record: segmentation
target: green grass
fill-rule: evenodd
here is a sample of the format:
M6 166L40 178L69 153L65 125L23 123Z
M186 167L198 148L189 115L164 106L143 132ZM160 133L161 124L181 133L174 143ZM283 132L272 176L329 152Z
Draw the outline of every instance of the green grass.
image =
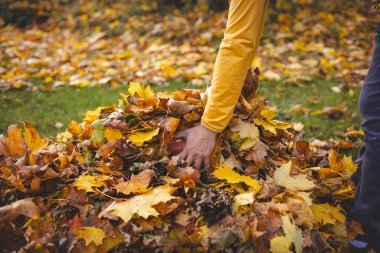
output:
M347 127L353 127L356 129L360 128L361 121L361 117L357 106L360 93L360 88L356 88L349 92L343 89L339 94L332 91L332 87L342 84L335 80L327 81L318 79L314 79L313 81L300 87L291 86L272 82L261 82L259 90L262 96L268 97L269 105L277 107L280 120L303 123L305 126L304 130L307 138L316 138L327 139L335 137L340 134L344 133ZM324 107L346 107L347 109L343 116L337 119L333 119L323 113L322 111ZM295 105L299 105L303 109L309 111L308 113L299 112L295 112L291 110ZM310 102L311 99L316 99L315 103Z
M301 87L290 86L279 82L260 81L260 93L270 101L270 105L277 107L280 120L303 123L307 139L317 138L325 140L336 136L344 131L349 126L359 127L361 120L357 108L357 101L361 89L355 89L350 93L346 91L339 93L332 92L331 87L340 85L339 81L326 81L316 79ZM120 92L127 91L125 86L113 87L89 87L83 88L61 87L49 92L35 92L28 89L15 90L0 94L0 133L5 133L8 126L23 120L34 124L42 135L51 137L64 130L69 120L82 121L85 111L94 109L98 106L114 104L118 102ZM326 115L318 113L326 106L345 106L349 109L340 119L331 119ZM154 87L155 90L174 90L182 88L191 88L189 84L173 81L169 87ZM311 111L307 114L290 112L291 107L299 104ZM55 128L56 122L60 122L64 125L62 129ZM309 98L318 98L318 103L310 103ZM354 116L350 117L353 112Z
M126 86L110 87L101 87L97 86L95 87L76 88L70 87L60 87L52 91L46 92L36 92L29 89L12 90L5 93L0 94L0 134L5 134L8 126L12 124L16 124L20 121L26 121L35 125L39 132L44 136L53 137L58 133L64 130L70 120L82 121L85 111L95 109L99 106L117 104L120 92L127 92ZM186 83L172 81L170 87L152 87L155 91L164 89L167 90L176 90L185 87L190 87ZM59 130L55 126L57 122L61 123L65 126Z

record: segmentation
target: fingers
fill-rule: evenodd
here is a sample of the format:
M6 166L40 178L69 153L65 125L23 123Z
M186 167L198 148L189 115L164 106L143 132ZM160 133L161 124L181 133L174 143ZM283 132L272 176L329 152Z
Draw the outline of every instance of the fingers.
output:
M195 159L194 160L195 156L194 158L193 154L189 154L186 159L186 162L188 166L192 166L193 163Z
M211 155L207 156L206 156L204 160L204 164L205 168L208 168L210 165L210 157Z
M174 138L178 139L179 138L187 138L188 136L188 131L186 130L178 132L177 131L174 135Z
M203 163L203 157L201 156L199 156L194 159L195 160L194 163L194 168L196 169L200 169L201 167L202 161Z
M185 147L183 151L180 153L179 158L181 160L186 160L186 159L188 156L188 149Z

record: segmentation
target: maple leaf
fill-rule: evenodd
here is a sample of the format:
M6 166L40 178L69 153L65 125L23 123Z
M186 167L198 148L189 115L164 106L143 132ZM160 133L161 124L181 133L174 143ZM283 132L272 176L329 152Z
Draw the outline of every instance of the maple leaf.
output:
M341 213L342 209L338 207L331 206L331 205L327 203L325 204L316 204L311 206L311 209L315 220L320 223L323 224L336 224L334 223L340 222L344 223L345 221L345 216Z
M291 222L290 218L286 215L285 216L281 216L281 219L283 224L283 228L285 236L277 236L272 239L271 240L271 246L270 251L274 253L293 253L290 249L291 244L294 243L296 253L301 253L303 249L303 242L302 231L296 225Z
M274 173L273 178L276 184L287 188L292 190L299 191L305 191L310 190L315 187L315 185L312 181L308 180L306 175L298 175L292 176L290 175L291 165L291 161L288 161L290 162L284 164L280 167L276 169Z
M255 124L258 125L262 126L263 128L273 134L277 134L277 129L287 129L293 126L292 125L292 124L285 123L280 121L274 120L269 121L269 120L262 118L255 118L254 121Z
M136 93L140 98L145 100L154 98L154 93L150 86L143 88L139 82L131 82L129 85L128 92L131 96L135 96Z
M342 158L342 163L344 168L348 175L350 175L356 171L359 165L353 162L352 157L353 156L348 156L348 157L344 155L343 160Z
M105 232L101 229L93 227L81 227L77 236L78 239L84 239L87 247L90 243L94 243L97 247L98 246L102 245L103 240L106 236Z
M137 146L142 146L144 143L145 142L150 140L157 135L160 129L161 128L156 128L156 129L145 131L137 131L130 134L128 134L128 138L131 142Z
M233 169L228 166L224 164L220 166L213 172L213 175L217 178L222 180L226 180L229 183L235 184L240 183L244 183L247 185L252 187L253 189L254 194L256 194L260 191L262 187L258 181L248 176L243 175L243 176L234 171Z
M89 110L85 113L85 117L83 120L85 123L90 124L95 121L99 119L99 116L102 111L115 111L115 106L101 106L99 107L98 107L94 110Z
M125 201L119 203L115 202L105 209L102 213L103 214L110 212L115 215L123 219L126 223L130 221L135 214L146 219L150 216L157 217L159 214L153 206L161 202L166 202L177 198L171 195L176 189L169 186L165 185L153 189L143 194L135 196Z
M259 141L259 137L260 133L258 128L252 123L247 123L240 120L239 120L237 124L232 127L231 126L231 131L236 132L238 132L239 136L243 139L245 139L243 143L241 144L240 149L240 150L244 150L248 149L252 147Z
M8 128L8 136L7 138L1 135L0 138L0 153L4 154L5 155L14 156L23 155L25 150L24 140L23 140L22 136L22 132L20 128L16 125L10 125Z
M231 127L231 131L238 132L241 138L243 139L247 138L258 139L260 133L258 128L254 124L250 123L243 122L243 121L239 119L238 123Z
M148 191L148 187L152 179L155 175L155 171L151 170L148 169L143 171L137 175L133 175L130 181L124 182L118 183L120 184L115 185L115 188L121 192L126 195L128 195L132 193L143 193L147 191Z
M33 153L34 153L38 152L44 148L48 145L48 140L46 139L42 139L33 125L29 124L30 123L23 122L25 133L25 135L27 146L32 152Z
M87 192L95 192L94 188L98 188L104 186L103 183L104 181L108 179L108 177L102 175L96 176L87 175L83 175L83 176L78 177L74 183L74 186L79 190L84 190Z

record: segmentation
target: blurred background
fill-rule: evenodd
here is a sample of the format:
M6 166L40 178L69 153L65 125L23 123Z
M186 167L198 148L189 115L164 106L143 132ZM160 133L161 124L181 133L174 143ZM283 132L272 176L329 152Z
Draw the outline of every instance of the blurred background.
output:
M101 105L118 104L119 92L124 92L129 82L134 81L150 85L156 90L174 90L182 88L204 89L212 78L214 62L227 20L228 0L157 0L153 1L111 0L31 0L27 1L1 0L0 8L0 133L5 134L8 125L23 121L32 122L43 135L53 137L65 129L69 119L81 121L85 111L92 110ZM362 134L360 130L361 119L357 109L357 102L362 82L370 62L376 25L379 20L378 12L370 1L350 0L320 1L314 0L279 0L271 2L263 38L252 65L261 69L260 93L268 99L270 105L277 109L279 119L292 122L305 133L306 139L320 145L329 145L355 153L361 144Z

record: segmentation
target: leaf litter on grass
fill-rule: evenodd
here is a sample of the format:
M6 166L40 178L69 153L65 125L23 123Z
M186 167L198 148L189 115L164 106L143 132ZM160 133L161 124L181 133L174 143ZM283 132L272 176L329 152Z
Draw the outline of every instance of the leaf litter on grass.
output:
M10 9L37 8L39 12L48 16L47 22L40 24L32 23L23 28L0 21L0 78L0 91L30 86L42 90L48 91L62 85L81 87L97 85L109 85L114 86L136 80L158 84L168 84L167 80L172 79L188 81L195 85L203 85L209 82L218 48L226 25L227 12L210 12L203 3L184 11L173 9L163 13L158 12L154 1L110 1L80 0L60 5L60 1L39 1L39 5L24 1L9 1ZM360 84L369 66L373 38L377 21L377 11L371 10L369 1L332 1L278 0L275 7L271 7L265 33L253 64L263 70L262 78L272 80L282 80L291 84L300 85L317 77L324 79L337 78L345 83L344 87L350 89ZM35 79L41 80L40 85L36 86ZM140 7L140 12L136 12L136 6Z
M42 139L32 125L24 123L22 128L16 125L9 126L8 136L0 136L0 171L1 193L0 244L5 251L44 252L150 252L154 251L175 252L215 252L219 251L244 252L335 252L344 250L351 230L358 232L357 225L348 224L347 209L350 205L355 187L349 178L355 167L350 157L340 158L334 150L328 151L319 150L300 138L290 124L273 120L274 114L267 105L267 101L256 92L258 71L249 71L243 91L229 125L218 137L210 169L196 170L177 157L183 146L185 139L173 140L174 132L192 127L199 124L207 96L202 90L183 90L145 95L137 91L150 90L136 83L131 85L128 93L122 95L118 106L106 106L88 112L82 123L70 122L66 131L58 135L56 140ZM256 139L251 145L240 148L247 139ZM249 133L243 130L241 125L248 126Z

